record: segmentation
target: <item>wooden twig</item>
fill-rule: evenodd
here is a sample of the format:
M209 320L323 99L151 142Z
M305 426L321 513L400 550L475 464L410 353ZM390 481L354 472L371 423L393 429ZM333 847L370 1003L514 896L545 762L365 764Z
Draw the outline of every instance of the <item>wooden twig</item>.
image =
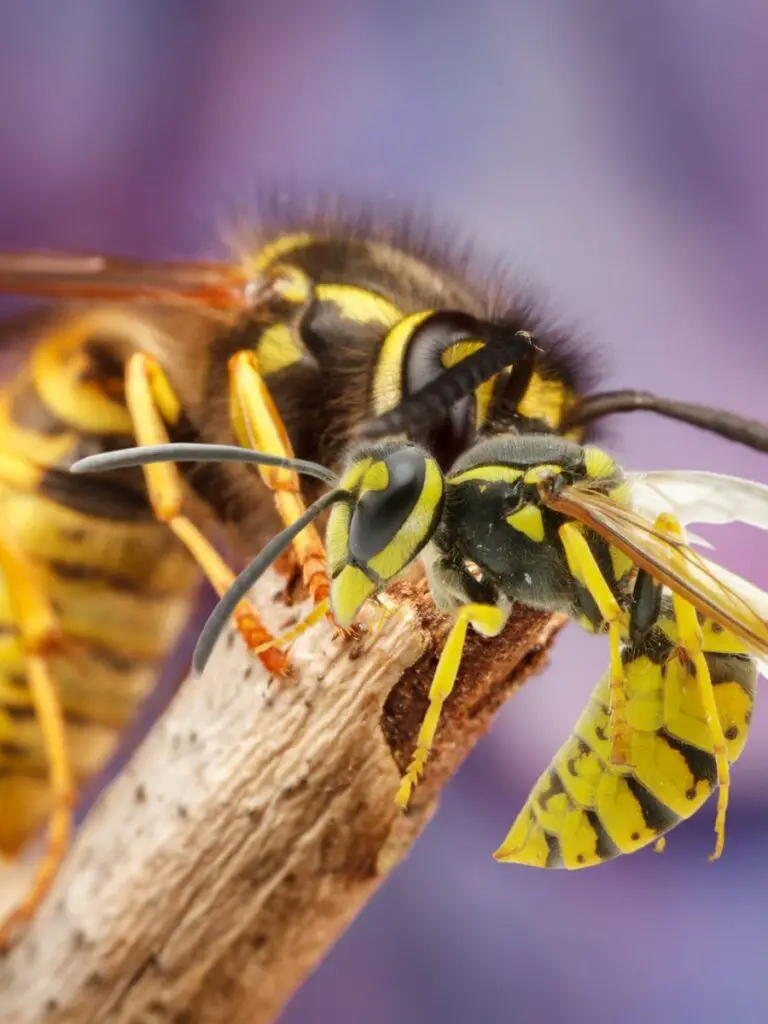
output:
M0 966L0 1021L4 1024L160 1024L265 1024L274 1020L290 996L409 848L435 809L436 797L505 699L540 663L562 620L523 610L497 641L469 638L457 687L445 710L436 748L408 815L397 811L392 798L412 749L446 622L434 609L422 583L406 583L393 592L396 610L361 640L337 643L326 623L303 636L294 647L295 678L276 684L232 636L221 643L203 678L190 678L123 774L104 795L84 827L53 892L22 939ZM263 582L256 601L267 614L276 577Z

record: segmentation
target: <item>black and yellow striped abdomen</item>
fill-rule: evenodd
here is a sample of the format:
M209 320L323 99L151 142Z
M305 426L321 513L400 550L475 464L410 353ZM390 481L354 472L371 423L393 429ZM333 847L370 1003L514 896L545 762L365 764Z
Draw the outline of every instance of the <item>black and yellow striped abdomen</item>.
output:
M661 618L640 645L626 646L623 653L627 682L627 716L630 728L629 768L610 763L609 680L608 672L596 687L573 732L537 782L496 857L502 861L538 866L576 869L593 865L650 844L680 821L693 815L714 791L717 775L711 732L707 726L693 667L675 648L675 625L665 601ZM701 622L705 657L711 674L716 704L726 740L728 761L736 761L744 748L754 703L758 667L738 640L705 619Z
M59 344L59 335L39 343L18 375L0 397L0 517L4 538L26 557L58 619L63 641L50 655L50 668L62 701L74 771L80 783L96 772L110 755L124 726L131 720L180 634L196 591L199 570L165 526L154 521L138 486L108 481L86 488L65 469L80 453L128 443L128 423L118 387L113 394L85 349ZM0 854L12 855L44 820L50 806L47 758L26 681L25 656L7 582L0 571Z

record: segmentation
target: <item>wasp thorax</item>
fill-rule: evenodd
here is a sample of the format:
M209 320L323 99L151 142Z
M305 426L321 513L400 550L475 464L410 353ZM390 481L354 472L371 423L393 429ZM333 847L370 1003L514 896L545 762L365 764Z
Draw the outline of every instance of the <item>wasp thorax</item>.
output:
M326 544L331 580L331 604L334 616L341 626L353 621L365 600L384 587L410 564L433 535L441 516L444 498L444 480L436 461L413 444L394 442L360 449L340 481L340 487L351 494L350 500L334 506L329 517Z

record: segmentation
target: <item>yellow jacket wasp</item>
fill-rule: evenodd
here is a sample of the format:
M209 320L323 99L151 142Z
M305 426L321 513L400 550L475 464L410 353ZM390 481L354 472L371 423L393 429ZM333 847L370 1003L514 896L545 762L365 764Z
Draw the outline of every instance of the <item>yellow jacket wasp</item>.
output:
M325 467L292 460L285 467L332 482L335 487L263 549L220 602L199 640L194 666L201 671L222 627L251 586L309 522L330 507L326 543L331 584L329 602L335 621L350 626L363 604L420 557L436 604L456 615L431 686L429 706L396 801L404 808L423 770L437 730L441 708L454 686L468 624L488 637L498 635L516 602L568 615L591 632L609 634L610 665L573 734L541 778L496 856L500 860L546 867L580 868L641 848L696 811L718 785L715 857L722 852L730 775L729 766L742 752L752 713L759 658L768 655L768 595L722 570L692 550L676 517L668 510L650 521L637 507L650 486L684 521L697 518L684 496L689 488L719 479L703 474L674 474L664 487L665 475L625 476L607 452L550 435L495 436L470 448L445 475L429 452L407 441L388 441L358 446L340 476L331 480ZM234 459L259 465L278 461L262 453L214 446L172 445L95 456L73 467L76 473L163 461ZM717 507L723 520L745 517L768 530L768 487L724 477Z
M482 436L549 431L582 441L595 418L643 407L767 450L765 434L742 419L632 391L588 395L585 376L556 333L545 328L526 308L506 308L466 281L466 267L401 232L377 232L371 224L329 225L317 222L246 245L231 262L150 263L91 255L25 253L0 255L0 291L72 300L66 307L4 322L3 338L29 341L29 357L0 398L0 659L0 855L13 856L49 815L48 849L32 889L0 935L0 945L15 924L28 918L46 890L67 845L76 790L104 764L182 631L200 574L223 596L235 577L211 540L212 525L225 527L241 558L251 557L277 518L287 525L301 522L312 490L300 487L297 471L285 468L293 454L337 467L363 422L370 437L407 436L431 456L442 474ZM90 454L170 441L239 444L277 457L257 475L236 462L195 467L184 477L170 464L94 478L70 476L71 464ZM293 554L318 609L331 593L323 547L312 522L293 539ZM234 612L242 637L273 674L286 672L288 661L244 597Z

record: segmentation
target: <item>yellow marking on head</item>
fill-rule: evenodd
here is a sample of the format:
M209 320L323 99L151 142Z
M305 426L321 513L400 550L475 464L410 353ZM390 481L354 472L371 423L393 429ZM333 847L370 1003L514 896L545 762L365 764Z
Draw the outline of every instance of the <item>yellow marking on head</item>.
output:
M335 579L331 582L330 595L331 608L336 621L341 627L350 625L365 602L376 590L375 584L356 566L346 565Z
M315 240L310 233L294 233L280 236L269 242L256 252L245 257L243 262L246 273L256 276L262 273L273 263L281 259L292 252L309 245Z
M386 489L390 481L390 475L386 463L382 460L377 460L369 467L361 481L360 486L361 495L367 491L382 491Z
M339 482L339 488L353 493L358 489L365 474L373 463L372 457L367 457L355 462L345 471Z
M515 483L523 476L523 471L512 467L500 465L487 465L473 468L447 478L447 482L450 486L470 481L478 481L482 483L492 483L496 482Z
M553 464L543 464L533 467L526 471L523 479L526 484L533 485L540 483L541 481L550 477L560 475L563 471L561 466Z
M538 542L543 541L545 535L542 512L537 506L528 503L516 512L506 517L506 522L533 541Z
M518 412L524 417L543 420L550 428L555 429L561 424L565 412L576 400L575 394L565 386L562 381L542 377L538 372L534 371L533 375L524 395L518 405Z
M427 310L405 316L394 323L381 346L374 372L372 401L374 414L378 416L390 411L401 401L403 388L402 382L404 354L414 332L434 311Z
M325 540L326 552L329 573L333 576L342 567L346 560L349 544L349 527L351 515L350 505L345 502L338 502L331 507L327 523Z
M261 335L256 346L256 354L259 364L259 368L263 376L267 377L282 369L294 365L302 360L304 356L304 349L293 328L283 323L275 323L264 330Z
M606 452L599 448L592 446L585 446L583 450L585 470L587 474L591 479L600 480L613 477L619 475L619 470L617 464Z
M356 323L377 324L388 330L398 324L402 317L402 311L389 300L366 288L349 284L321 284L317 285L315 290L318 300L336 305L344 318Z
M368 565L382 579L388 581L398 574L413 560L415 552L424 545L426 530L434 520L435 512L443 495L443 477L434 460L428 458L425 462L425 477L421 492L411 512L394 537L382 550L368 560Z

